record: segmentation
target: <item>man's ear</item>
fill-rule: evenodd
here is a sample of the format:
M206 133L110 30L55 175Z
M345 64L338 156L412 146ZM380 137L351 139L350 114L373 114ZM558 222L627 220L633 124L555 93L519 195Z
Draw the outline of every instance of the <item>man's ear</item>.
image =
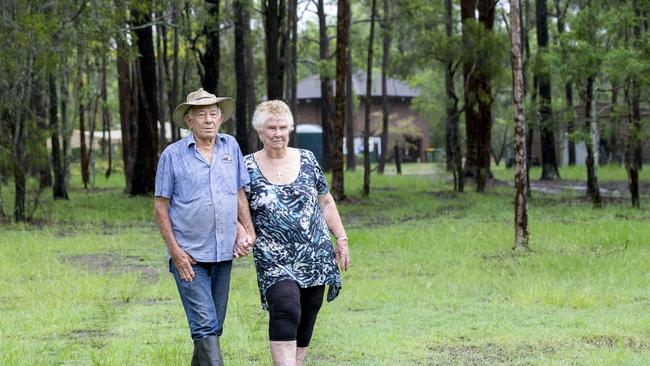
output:
M184 121L187 127L191 129L192 127L190 121L191 123L191 119L188 114L185 114L184 117Z

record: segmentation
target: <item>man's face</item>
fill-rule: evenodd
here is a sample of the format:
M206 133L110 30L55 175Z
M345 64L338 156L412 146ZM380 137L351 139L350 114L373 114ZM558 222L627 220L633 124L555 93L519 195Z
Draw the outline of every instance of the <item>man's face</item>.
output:
M192 117L190 119L190 112L184 116L187 126L193 131L194 137L202 140L213 140L216 136L219 129L223 121L223 116L219 108L215 105L210 105L208 106L193 106L191 112Z

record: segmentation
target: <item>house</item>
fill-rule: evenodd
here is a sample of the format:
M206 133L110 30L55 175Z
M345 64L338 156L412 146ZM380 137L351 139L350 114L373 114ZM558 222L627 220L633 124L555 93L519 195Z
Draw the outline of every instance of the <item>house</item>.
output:
M427 121L420 117L418 113L410 109L411 100L420 94L419 89L410 87L405 83L399 80L387 78L387 90L389 105L389 151L388 156L392 157L392 150L397 140L404 149L403 161L425 161L425 150L429 147L429 125ZM321 131L321 96L320 79L318 75L314 75L300 81L297 86L297 106L294 115L299 147L306 138L301 139L301 131L309 131L309 145L313 150L322 151L322 146L311 145L321 141L312 135ZM366 73L354 73L352 80L355 99L353 110L353 119L355 143L354 153L358 155L363 153L364 120L366 89ZM381 154L380 147L382 123L382 110L381 77L374 74L371 93L370 149L371 155ZM336 92L335 80L333 81L334 96Z

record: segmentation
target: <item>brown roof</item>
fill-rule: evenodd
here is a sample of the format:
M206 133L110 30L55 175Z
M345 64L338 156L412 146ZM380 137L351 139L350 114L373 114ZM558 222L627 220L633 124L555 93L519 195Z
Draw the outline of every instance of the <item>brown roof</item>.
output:
M320 80L319 75L313 75L300 81L297 86L297 99L321 99ZM390 78L387 78L387 94L391 97L414 97L420 94L419 88L412 88L402 81ZM353 76L352 80L354 93L360 96L365 96L366 92L366 73L357 72ZM381 96L381 76L373 74L373 78L371 96ZM334 94L336 89L336 81L332 80Z

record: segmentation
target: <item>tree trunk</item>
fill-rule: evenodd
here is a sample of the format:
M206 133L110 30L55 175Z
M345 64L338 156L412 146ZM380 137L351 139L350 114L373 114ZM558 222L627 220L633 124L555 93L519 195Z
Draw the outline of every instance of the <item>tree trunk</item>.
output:
M630 192L632 206L636 208L640 208L639 179L639 171L637 162L634 156L638 146L639 140L638 133L639 135L640 120L635 119L641 115L637 115L634 106L636 90L635 86L633 85L634 81L628 80L625 87L625 97L628 108L628 114L627 118L628 132L627 141L625 145L625 166L628 177L628 185Z
M71 146L70 142L73 128L68 117L68 101L69 97L68 80L68 76L66 70L61 73L60 93L61 127L63 163L63 183L66 194L69 187L71 172L70 165L71 167Z
M541 180L556 180L560 178L557 164L554 131L554 126L552 118L551 79L545 65L538 70L539 92L538 109L542 156L542 171ZM549 38L547 18L547 5L546 0L536 0L536 11L538 54L543 55L548 52L548 46Z
M601 207L601 199L597 177L597 165L598 159L597 152L599 139L598 136L598 131L596 109L596 93L594 83L595 81L593 75L587 78L587 84L585 96L585 116L587 137L585 142L587 153L586 161L587 171L587 192L592 200L594 207Z
M287 77L288 81L287 89L289 93L288 100L291 111L295 114L297 111L297 46L298 38L297 25L298 21L297 12L297 0L289 0L288 8L288 34L287 38L290 40L288 54L289 54L288 63L289 67ZM290 135L290 146L297 146L297 133L295 128Z
M446 106L446 117L447 137L446 141L447 159L447 169L453 171L454 183L454 191L460 192L464 192L464 178L459 133L459 122L458 99L455 92L454 80L453 61L449 59L445 65L445 70ZM452 0L445 0L446 23L445 24L446 34L450 39L453 35L453 28L454 22L452 14Z
M33 82L32 95L30 96L31 118L36 128L40 131L48 131L48 113L46 105L45 86L40 78L35 77ZM52 187L51 161L47 149L47 138L39 139L37 144L41 145L39 149L32 151L32 156L28 158L35 166L38 170L39 182L39 194L48 187Z
M493 98L490 78L482 62L477 62L478 72L477 104L478 108L478 118L477 134L478 140L476 164L477 164L477 192L485 192L487 179L491 178L490 165L491 159L490 150L491 144L492 112ZM496 3L496 0L479 0L478 4L479 22L487 32L492 32L494 23Z
M247 38L249 29L247 4L240 0L234 0L233 5L235 18L234 19L235 31L234 29L235 41L235 64L236 88L236 112L235 116L236 124L236 138L243 155L254 152L250 150L247 142L248 134L248 126L249 120L247 110L248 103L247 100L247 72L249 72L249 66L246 59L246 49L248 40Z
M330 57L329 46L329 40L327 32L326 16L324 6L324 0L318 0L317 6L317 10L319 21L319 54L321 63L320 72L321 104L321 123L323 131L322 136L322 168L325 172L331 170L332 152L332 138L333 134L332 127L332 99L333 94L331 78L328 72L328 68L324 66L327 64Z
M167 145L166 130L166 109L165 107L167 104L165 100L166 76L166 59L163 54L163 48L166 48L163 37L165 25L159 23L156 27L156 48L157 56L156 61L158 89L157 88L159 128L159 151L162 152ZM162 11L159 15L163 15Z
M173 36L173 48L172 71L172 82L169 94L169 106L170 116L171 116L179 100L178 96L179 84L179 46L178 27L174 27ZM180 138L180 129L170 117L171 126L172 131L171 132L172 142L178 141ZM177 2L172 0L172 8L171 19L172 23L176 24L178 8Z
M354 89L353 91L352 72L352 56L351 47L347 47L348 52L347 59L348 57L346 76L346 147L347 151L346 160L346 170L351 172L356 170L356 161L354 139L355 139L354 132L354 117L353 104L354 102L353 97ZM348 31L348 38L350 36Z
M348 51L348 38L350 23L350 6L348 0L338 0L337 25L336 67L336 84L338 85L335 103L336 111L333 128L332 175L332 194L336 200L341 200L345 199L344 188L343 159L342 152L342 142L346 117L345 87L346 78Z
M575 143L573 139L573 134L575 130L574 124L575 122L575 115L573 107L573 90L571 81L567 81L565 84L566 119L568 140L568 166L574 166L576 161ZM560 0L555 0L555 5L557 13L557 28L560 35L565 32L565 20L566 13L561 10L561 5Z
M363 142L364 148L364 179L362 195L367 198L370 192L370 153L369 148L370 126L370 109L372 97L372 72L374 37L374 33L376 13L376 0L372 0L371 5L371 10L370 31L368 43L367 64L365 102L364 125L364 138Z
M219 17L219 0L205 0L208 12L208 18L206 21L203 32L206 37L205 53L201 56L201 61L204 70L202 84L203 88L210 93L217 94L219 79L220 45L220 32L219 28L220 24Z
M246 28L246 38L245 57L244 61L247 66L246 68L247 72L245 77L246 79L247 95L246 99L247 105L247 116L251 119L257 103L255 88L255 69L253 51L250 28L250 14L248 5L246 6L244 16L244 24ZM259 138L257 133L253 128L249 128L248 137L248 151L252 153L259 149Z
M102 103L102 123L104 131L107 131L108 139L103 141L102 142L102 146L108 147L108 166L104 176L107 178L111 176L112 170L112 153L111 128L111 117L108 104L107 94L107 84L106 80L107 72L107 62L106 57L103 57L101 67L101 82L100 91Z
M158 150L157 131L158 112L157 101L157 86L153 45L152 26L146 26L152 22L150 13L134 9L132 13L136 22L135 26L141 26L135 30L137 45L140 56L138 57L139 75L137 86L139 90L138 95L138 115L137 142L135 154L134 171L139 173L133 175L131 195L147 195L153 192L155 177Z
M401 163L401 150L397 141L394 147L394 153L396 169L396 173L397 175L401 175L402 174Z
M54 175L53 194L53 199L69 199L65 185L65 178L63 166L63 160L60 141L60 135L58 119L58 95L56 81L56 76L51 72L48 77L49 87L49 93L50 105L49 114L51 137L51 158Z
M477 173L478 145L479 141L478 132L479 121L478 106L478 72L475 60L465 57L463 63L464 106L466 137L466 156L464 172L466 177L477 178ZM475 22L476 0L461 0L462 39L465 46L465 50L469 50L471 46L471 41L470 22Z
M273 100L282 99L284 95L283 86L285 61L282 57L284 51L282 46L283 40L281 40L281 32L285 9L284 0L262 0L263 10L264 26L266 38L266 62L267 84L267 100Z
M117 34L116 39L117 51L116 60L118 84L118 93L120 122L122 137L122 156L124 168L125 186L125 192L130 194L132 191L133 171L135 156L135 133L137 126L133 117L137 112L137 105L136 103L138 91L134 86L134 81L131 75L132 71L128 58L129 51L129 47L126 41L126 35ZM121 12L120 16L124 18L122 22L126 27L126 12L125 6L121 0L116 0L116 7L119 9L125 9Z
M382 78L381 82L382 90L382 125L381 148L381 152L377 170L378 174L383 174L388 151L389 125L389 109L387 87L387 71L389 60L390 45L391 41L390 34L389 0L383 0L383 35L382 74Z
M79 123L80 152L80 156L82 179L84 189L88 190L89 176L89 164L86 140L85 105L85 101L83 97L84 93L84 86L83 61L78 66L77 84L78 86L77 93L78 97L77 104Z
M520 0L510 0L511 40L511 54L513 89L513 101L515 114L514 118L515 132L515 175L514 179L515 193L514 207L515 239L513 250L517 251L528 249L528 242L529 236L528 225L526 173L526 129L524 105L525 101L522 54L521 50L522 44L520 26L520 12Z

